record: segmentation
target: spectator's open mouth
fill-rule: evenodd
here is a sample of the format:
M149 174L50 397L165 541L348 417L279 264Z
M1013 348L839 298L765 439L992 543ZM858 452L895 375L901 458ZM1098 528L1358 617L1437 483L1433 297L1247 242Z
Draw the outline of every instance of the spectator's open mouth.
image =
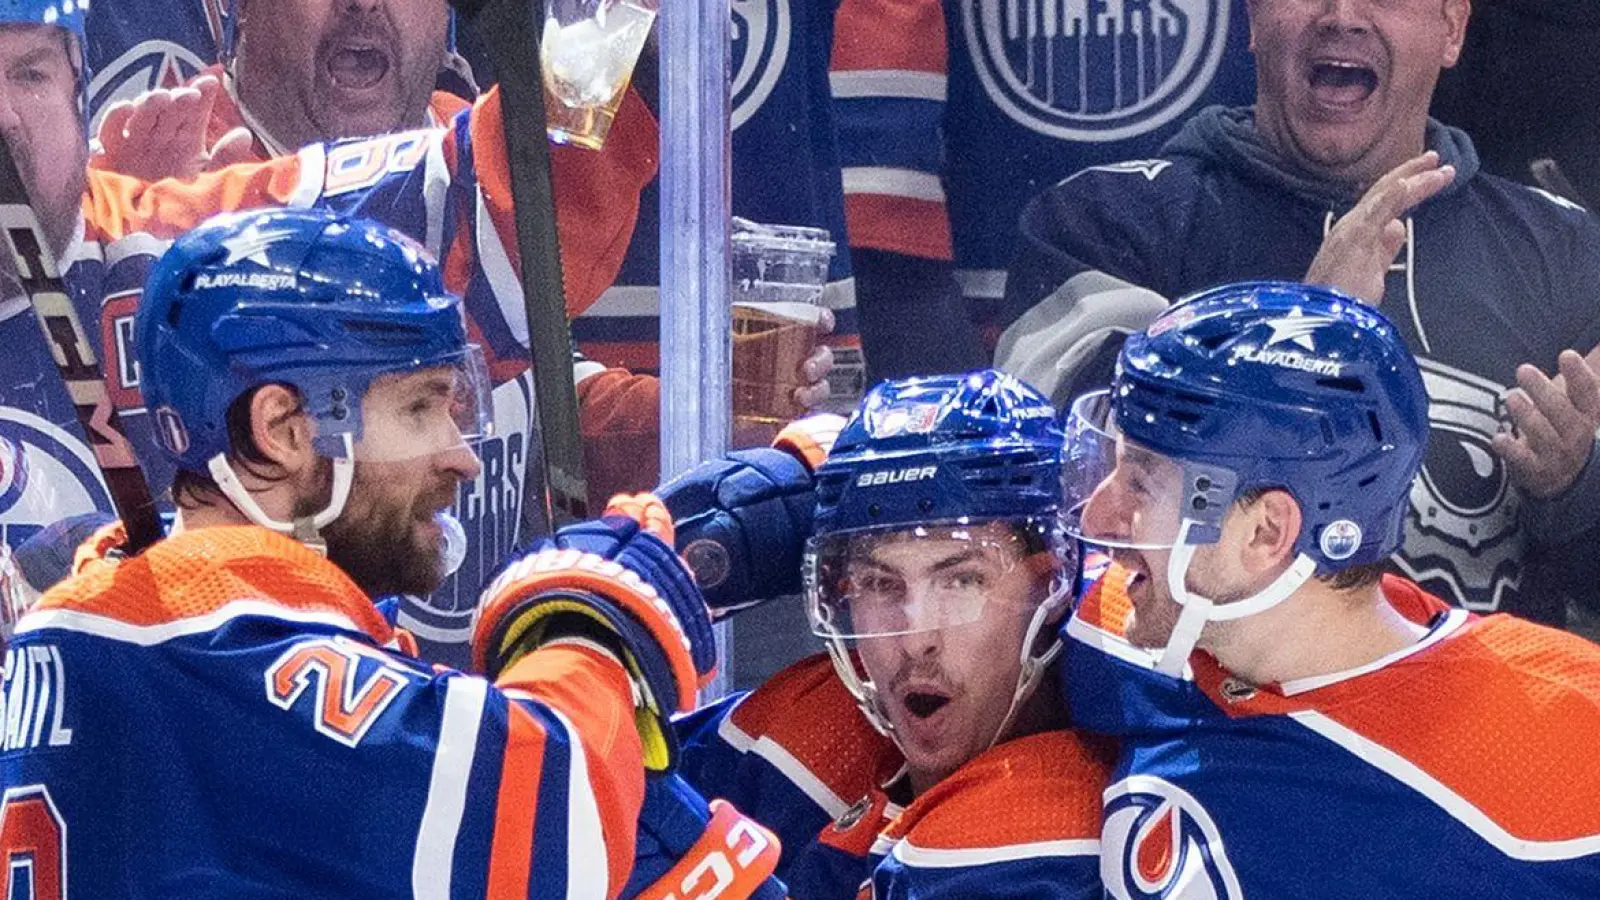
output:
M368 89L380 83L388 73L390 66L388 55L378 47L345 45L338 47L327 57L326 67L330 81L337 88L355 91Z
M1379 85L1379 76L1373 68L1363 63L1350 60L1322 58L1313 61L1310 67L1309 82L1312 94L1319 104L1333 109L1352 110L1357 108L1375 93Z

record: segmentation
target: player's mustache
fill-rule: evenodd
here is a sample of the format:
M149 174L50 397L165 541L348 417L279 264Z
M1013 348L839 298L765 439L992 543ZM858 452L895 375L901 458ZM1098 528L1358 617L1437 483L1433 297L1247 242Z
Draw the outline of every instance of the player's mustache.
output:
M916 683L920 686L931 686L947 696L954 697L956 690L940 667L919 660L903 664L890 680L889 686L891 693L900 694L908 683Z

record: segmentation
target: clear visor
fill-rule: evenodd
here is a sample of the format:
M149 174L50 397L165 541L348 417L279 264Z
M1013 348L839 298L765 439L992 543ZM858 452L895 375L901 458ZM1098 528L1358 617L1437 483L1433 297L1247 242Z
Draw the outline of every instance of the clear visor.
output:
M1065 543L1053 522L1035 519L1009 519L975 523L948 522L887 529L863 529L813 538L807 546L805 583L814 633L821 637L854 639L914 634L967 625L995 615L1030 615L1047 598L1066 565Z
M355 460L365 462L397 462L450 452L492 435L493 423L492 389L484 356L477 345L468 345L461 353L448 358L380 374L371 379L360 399L358 439L354 443ZM349 432L352 411L339 405L340 397L336 389L333 408L321 414L320 433L336 435Z
M1066 425L1066 440L1062 471L1064 530L1075 537L1103 547L1138 549L1166 549L1177 545L1183 520L1198 495L1206 506L1213 487L1202 475L1200 485L1190 485L1183 463L1131 442L1115 428L1109 391L1098 391L1081 396L1071 406Z

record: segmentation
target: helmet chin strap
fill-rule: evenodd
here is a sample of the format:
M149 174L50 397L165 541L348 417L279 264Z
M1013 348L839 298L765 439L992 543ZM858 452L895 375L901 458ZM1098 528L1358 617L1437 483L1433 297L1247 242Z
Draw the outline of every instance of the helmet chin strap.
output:
M1049 622L1051 617L1070 596L1072 585L1071 577L1058 578L1048 597L1038 607L1029 623L1020 649L1021 663L1018 679L1010 704L988 745L992 747L1008 733L1023 705L1031 696L1046 671L1062 651L1063 644L1058 634L1041 652L1035 653L1034 648L1040 632Z
M331 496L327 505L320 511L312 515L288 521L275 520L265 512L239 480L224 454L217 454L208 461L208 471L222 492L251 522L276 532L290 536L321 553L326 553L326 545L319 530L334 521L343 513L352 486L354 473L353 442L348 434L343 436L344 456L332 458L333 476Z
M1281 603L1302 586L1315 574L1316 561L1303 553L1298 554L1294 562L1262 591L1240 600L1220 605L1211 599L1187 591L1186 574L1199 546L1188 541L1191 529L1201 524L1186 518L1181 526L1178 540L1169 559L1166 574L1169 591L1182 610L1157 663L1157 671L1172 677L1182 677L1204 627L1208 622L1236 620L1263 612Z

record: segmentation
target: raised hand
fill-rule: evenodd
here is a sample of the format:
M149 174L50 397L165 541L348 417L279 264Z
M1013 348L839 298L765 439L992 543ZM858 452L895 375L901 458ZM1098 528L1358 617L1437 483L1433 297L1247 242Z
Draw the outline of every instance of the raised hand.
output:
M206 127L223 86L215 76L202 76L186 87L149 90L132 100L120 101L107 109L98 133L99 150L90 161L93 166L152 182L168 177L184 179L253 157L254 137L246 127L232 129L209 148L206 144Z
M1533 365L1524 364L1517 369L1518 387L1508 393L1504 402L1512 429L1495 436L1491 446L1505 461L1514 484L1536 499L1550 499L1566 491L1580 475L1591 454L1600 422L1600 348L1596 348L1587 359L1571 349L1563 351L1558 358L1558 375L1551 379Z
M1408 211L1448 186L1455 176L1454 166L1440 165L1438 153L1429 151L1398 166L1384 175L1368 190L1352 209L1338 220L1325 238L1304 279L1306 283L1331 286L1372 305L1381 304L1387 270L1406 242L1406 227L1402 218Z

